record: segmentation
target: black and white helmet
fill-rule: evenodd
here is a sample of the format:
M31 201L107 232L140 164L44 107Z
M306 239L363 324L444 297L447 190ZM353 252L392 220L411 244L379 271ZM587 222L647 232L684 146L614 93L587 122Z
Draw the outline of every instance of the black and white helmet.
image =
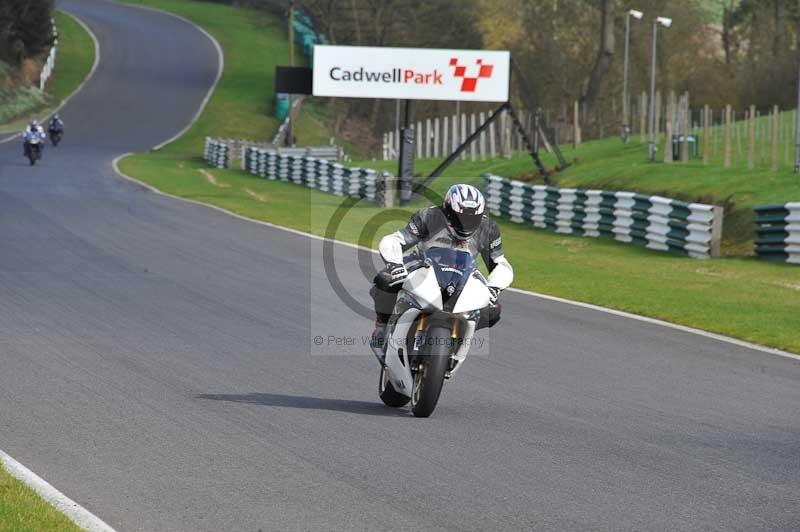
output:
M464 184L458 184L450 187L445 195L443 203L443 210L453 230L459 237L468 238L477 230L482 220L485 208L485 201L481 192L475 186Z

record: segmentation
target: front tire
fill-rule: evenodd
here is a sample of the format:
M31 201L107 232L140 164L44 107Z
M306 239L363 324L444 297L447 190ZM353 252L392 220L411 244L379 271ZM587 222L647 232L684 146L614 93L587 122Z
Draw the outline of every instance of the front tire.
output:
M395 391L391 382L388 377L388 373L385 367L382 367L380 376L379 387L379 395L384 404L390 407L397 408L405 406L410 400L410 398Z
M450 331L447 327L435 326L429 329L426 337L429 347L426 354L420 355L420 364L414 379L411 401L413 414L417 417L429 417L436 408L443 384L446 372L449 368L451 353L450 347L452 343Z

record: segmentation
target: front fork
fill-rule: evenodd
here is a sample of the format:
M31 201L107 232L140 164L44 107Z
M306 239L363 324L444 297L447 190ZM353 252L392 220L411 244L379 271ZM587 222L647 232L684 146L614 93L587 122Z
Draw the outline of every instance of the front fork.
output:
M450 338L458 348L451 352L450 366L444 377L448 380L452 376L464 361L468 350L466 342L461 345L457 345L457 341L460 337L460 333L468 331L474 332L474 323L470 322L466 322L462 324L462 320L455 317L449 317ZM414 344L414 353L419 355L424 345L427 336L426 332L431 318L423 314L419 318L415 329ZM412 371L417 371L419 367L419 356L413 358L411 365Z

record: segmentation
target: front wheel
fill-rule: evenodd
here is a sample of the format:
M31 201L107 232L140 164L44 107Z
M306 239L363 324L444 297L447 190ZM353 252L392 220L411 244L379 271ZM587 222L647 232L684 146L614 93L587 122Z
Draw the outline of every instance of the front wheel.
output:
M445 376L450 364L452 339L449 328L434 326L428 330L426 337L428 344L427 354L420 355L419 367L414 379L411 401L413 414L417 417L429 417L433 412L438 402Z
M410 398L395 391L394 387L389 379L388 373L385 367L382 367L380 376L379 389L379 395L384 404L390 407L398 408L404 406L409 402Z

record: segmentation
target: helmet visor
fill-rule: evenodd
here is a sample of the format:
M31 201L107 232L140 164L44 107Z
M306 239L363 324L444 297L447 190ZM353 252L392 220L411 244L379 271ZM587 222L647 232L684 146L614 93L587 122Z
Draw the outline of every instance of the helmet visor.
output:
M450 218L450 222L456 233L460 236L467 237L472 235L478 228L482 219L482 214L458 213L452 212Z

